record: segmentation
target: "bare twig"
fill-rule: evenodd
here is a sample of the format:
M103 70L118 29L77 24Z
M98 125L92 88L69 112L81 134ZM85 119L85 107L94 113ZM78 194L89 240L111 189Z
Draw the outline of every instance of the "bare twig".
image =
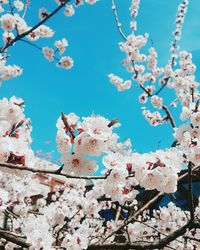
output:
M121 22L120 24L119 20L116 7L114 0L112 0L112 8L114 15L118 30L120 34L125 41L127 40L127 38L123 32L121 28Z
M20 39L19 41L21 41L41 51L42 51L42 48L36 44L33 43L29 41L24 39ZM55 56L52 57L57 61L60 61L59 58L58 58Z
M24 11L22 17L23 18L25 18L25 16L27 12L29 5L30 5L29 0L25 0L25 4Z

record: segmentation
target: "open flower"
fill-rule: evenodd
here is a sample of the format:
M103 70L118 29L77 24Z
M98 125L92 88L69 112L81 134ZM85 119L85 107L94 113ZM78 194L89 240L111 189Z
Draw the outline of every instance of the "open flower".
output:
M82 129L86 132L92 137L99 140L108 140L112 133L112 128L110 127L108 127L108 125L110 122L106 118L99 116L94 116L90 117L84 118L84 120L81 125Z
M72 174L80 176L95 173L98 167L95 161L90 159L87 159L80 155L74 154L70 155L68 154L64 154L66 155L62 155L61 161L64 165L64 171L69 174Z

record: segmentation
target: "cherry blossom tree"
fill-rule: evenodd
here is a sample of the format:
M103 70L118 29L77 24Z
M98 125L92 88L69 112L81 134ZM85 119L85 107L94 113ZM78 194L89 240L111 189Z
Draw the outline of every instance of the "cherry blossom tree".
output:
M189 0L183 0L178 7L174 32L174 39L170 47L170 55L169 62L162 67L159 66L157 53L154 47L147 48L148 34L138 34L137 27L137 17L141 0L130 0L130 34L126 35L123 31L118 16L116 2L111 0L112 8L117 27L122 40L118 47L125 56L122 64L131 77L125 80L113 73L108 74L109 81L120 91L128 91L134 83L141 88L140 103L144 104L148 102L152 105L151 109L142 108L142 113L151 126L159 126L165 124L171 125L174 140L169 148L141 154L133 151L130 140L122 142L115 131L120 125L117 119L109 120L102 116L96 115L80 118L74 113L66 114L62 113L56 123L57 131L56 138L57 148L61 155L61 165L54 169L46 167L36 158L31 146L31 120L24 115L24 100L15 97L0 99L0 215L5 218L3 225L0 229L0 247L7 250L20 249L40 250L61 249L160 249L195 250L200 249L200 201L194 195L193 189L194 181L200 181L200 111L198 85L195 75L196 68L192 61L192 55L186 51L181 51L178 45L180 38ZM20 41L28 44L40 50L46 59L51 62L55 61L57 66L69 70L73 65L73 59L64 53L68 44L66 37L56 41L53 47L48 44L41 49L36 40L53 37L55 31L45 23L62 9L67 17L74 15L76 10L84 4L94 5L98 0L55 0L55 9L50 12L44 7L39 10L40 21L31 27L26 21L26 14L31 4L29 0L0 0L2 39L0 69L0 78L2 82L21 75L23 71L18 65L7 65L7 58L10 54L10 48ZM188 210L171 202L166 202L165 206L159 207L159 203L165 194L174 194L181 189L183 181L187 181L186 197ZM38 174L50 179L54 176L65 178L64 184L56 188L55 192L47 193L41 187ZM164 91L173 91L177 97L169 105L165 104L165 100L159 95ZM180 119L182 124L177 127L170 109L177 106L181 107ZM102 215L102 211L115 211L113 220L108 220ZM105 168L99 177L96 174L100 160ZM93 180L93 184L89 189L85 183L89 180Z

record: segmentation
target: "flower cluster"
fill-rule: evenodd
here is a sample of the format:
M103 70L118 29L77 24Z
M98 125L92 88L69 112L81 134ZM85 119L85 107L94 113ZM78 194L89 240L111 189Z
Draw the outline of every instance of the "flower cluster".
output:
M178 128L175 129L175 131L174 136L177 141L179 145L179 146L184 153L188 160L192 162L194 164L198 166L200 158L200 112L199 105L198 101L197 103L191 103L191 104L188 108L186 107L183 109L182 116L185 119L190 119L190 120L192 124L183 124Z
M76 13L75 12L73 5L67 5L65 9L64 14L67 16L72 16Z
M73 112L68 115L63 115L59 118L57 122L57 126L58 130L56 139L58 144L58 150L61 152L62 156L61 160L64 165L64 169L67 173L71 174L80 175L85 175L90 174L96 172L98 167L96 161L90 157L96 157L100 155L107 150L109 142L112 140L112 131L113 127L109 126L110 121L100 116L95 116L87 117L83 118L83 121L80 121L79 117L74 114Z
M106 181L105 189L111 197L115 200L122 202L122 200L127 198L126 195L129 195L130 200L133 200L137 194L137 191L132 188L138 184L148 190L156 189L165 193L172 193L176 192L177 188L178 174L181 170L184 162L184 159L181 151L176 149L171 149L169 150L159 150L155 152L142 154L134 153L129 153L124 155L117 153L110 153L103 158L103 163L106 167L110 169L110 173ZM134 174L130 179L129 174Z
M133 242L142 240L152 242L156 241L159 237L162 239L167 235L185 225L188 221L189 213L182 210L178 207L176 207L173 203L169 203L167 207L162 207L158 210L154 210L154 215L151 219L147 211L137 219L139 220L128 226L128 230L130 241ZM196 233L190 231L184 236L179 237L177 240L171 242L166 249L174 248L179 250L190 249L195 249L195 247L198 247L198 241L187 240L187 236L192 236L191 239L193 238L194 234L198 240L198 236L199 230L197 229Z
M153 153L146 154L140 155L135 155L136 160L134 161L132 169L135 173L135 177L142 187L146 189L156 189L165 193L172 193L176 192L177 188L178 174L181 170L183 165L184 159L181 151L174 149L168 149L170 150L163 151L159 150Z
M68 180L62 190L57 190L51 197L51 201L48 205L46 194L41 198L37 199L36 204L30 203L22 203L13 205L12 213L18 216L13 220L13 230L20 231L26 236L26 242L31 244L32 249L38 249L42 248L45 250L54 249L52 246L57 242L62 248L79 249L87 249L89 243L94 243L96 238L101 235L104 229L103 224L104 220L100 217L99 212L104 206L104 203L98 203L94 195L97 190L93 189L86 193L85 185L85 181L73 180ZM23 213L18 213L17 211L23 210ZM33 214L29 211L38 211ZM97 195L100 195L98 191Z
M3 56L0 62L0 84L2 84L2 81L7 80L20 76L22 74L22 70L19 66L15 65L6 65L5 66L6 62L3 58L4 58Z
M168 86L168 87L173 88L175 89L176 95L179 99L182 105L187 107L189 106L191 102L198 100L199 96L198 87L199 84L195 81L195 77L194 75L196 68L196 67L192 62L192 55L189 53L185 51L181 51L179 54L179 64L180 68L177 68L173 73L172 77L172 81L169 81Z
M143 114L145 118L149 123L149 124L153 126L157 126L163 123L163 118L159 112L158 111L152 112L151 111L144 108L143 109Z
M178 7L178 9L175 24L176 22L176 28L174 32L173 33L174 36L176 40L180 40L181 36L181 33L185 17L186 11L187 13L187 8L189 1L190 0L184 0Z
M113 74L109 74L108 76L110 80L111 83L117 87L117 90L121 92L122 91L123 91L127 90L131 88L132 82L129 80L124 81L123 79Z
M45 58L50 62L57 60L58 61L57 66L66 69L71 69L73 66L73 60L72 58L68 56L64 56L59 59L57 58L56 54L58 51L59 55L61 55L65 52L67 45L68 47L68 42L64 37L63 39L55 41L55 44L54 42L55 49L47 47L43 47L42 50L43 53Z
M34 179L34 175L30 174L27 174L22 176L21 173L16 171L14 175L12 171L11 171L7 173L1 171L0 174L0 191L1 189L0 198L0 216L2 217L3 212L5 211L8 206L17 216L23 216L28 213L28 212L30 208L30 203L28 202L31 196L38 195L39 193L43 195L47 195L48 194L43 191L42 191L38 184L38 180Z
M130 23L130 27L132 31L137 30L137 24L136 20L135 20L138 14L140 4L140 0L132 0L131 3L130 9L128 10L130 10L130 14L132 19Z
M27 161L31 160L33 153L30 147L31 141L31 137L30 132L31 134L30 120L25 118L23 106L24 102L22 99L18 99L15 97L13 97L9 100L5 98L0 101L0 125L1 123L0 130L0 162L9 162L24 165Z

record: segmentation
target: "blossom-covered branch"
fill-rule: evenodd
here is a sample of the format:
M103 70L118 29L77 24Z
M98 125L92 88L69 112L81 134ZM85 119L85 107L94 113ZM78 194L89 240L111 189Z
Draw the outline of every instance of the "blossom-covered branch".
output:
M33 32L39 27L47 21L52 17L61 9L71 0L62 0L60 3L60 5L43 19L35 25L30 29L26 31L21 34L19 34L13 39L9 42L3 47L0 50L1 53L5 52L6 48L7 49L19 40L29 35L29 34Z

